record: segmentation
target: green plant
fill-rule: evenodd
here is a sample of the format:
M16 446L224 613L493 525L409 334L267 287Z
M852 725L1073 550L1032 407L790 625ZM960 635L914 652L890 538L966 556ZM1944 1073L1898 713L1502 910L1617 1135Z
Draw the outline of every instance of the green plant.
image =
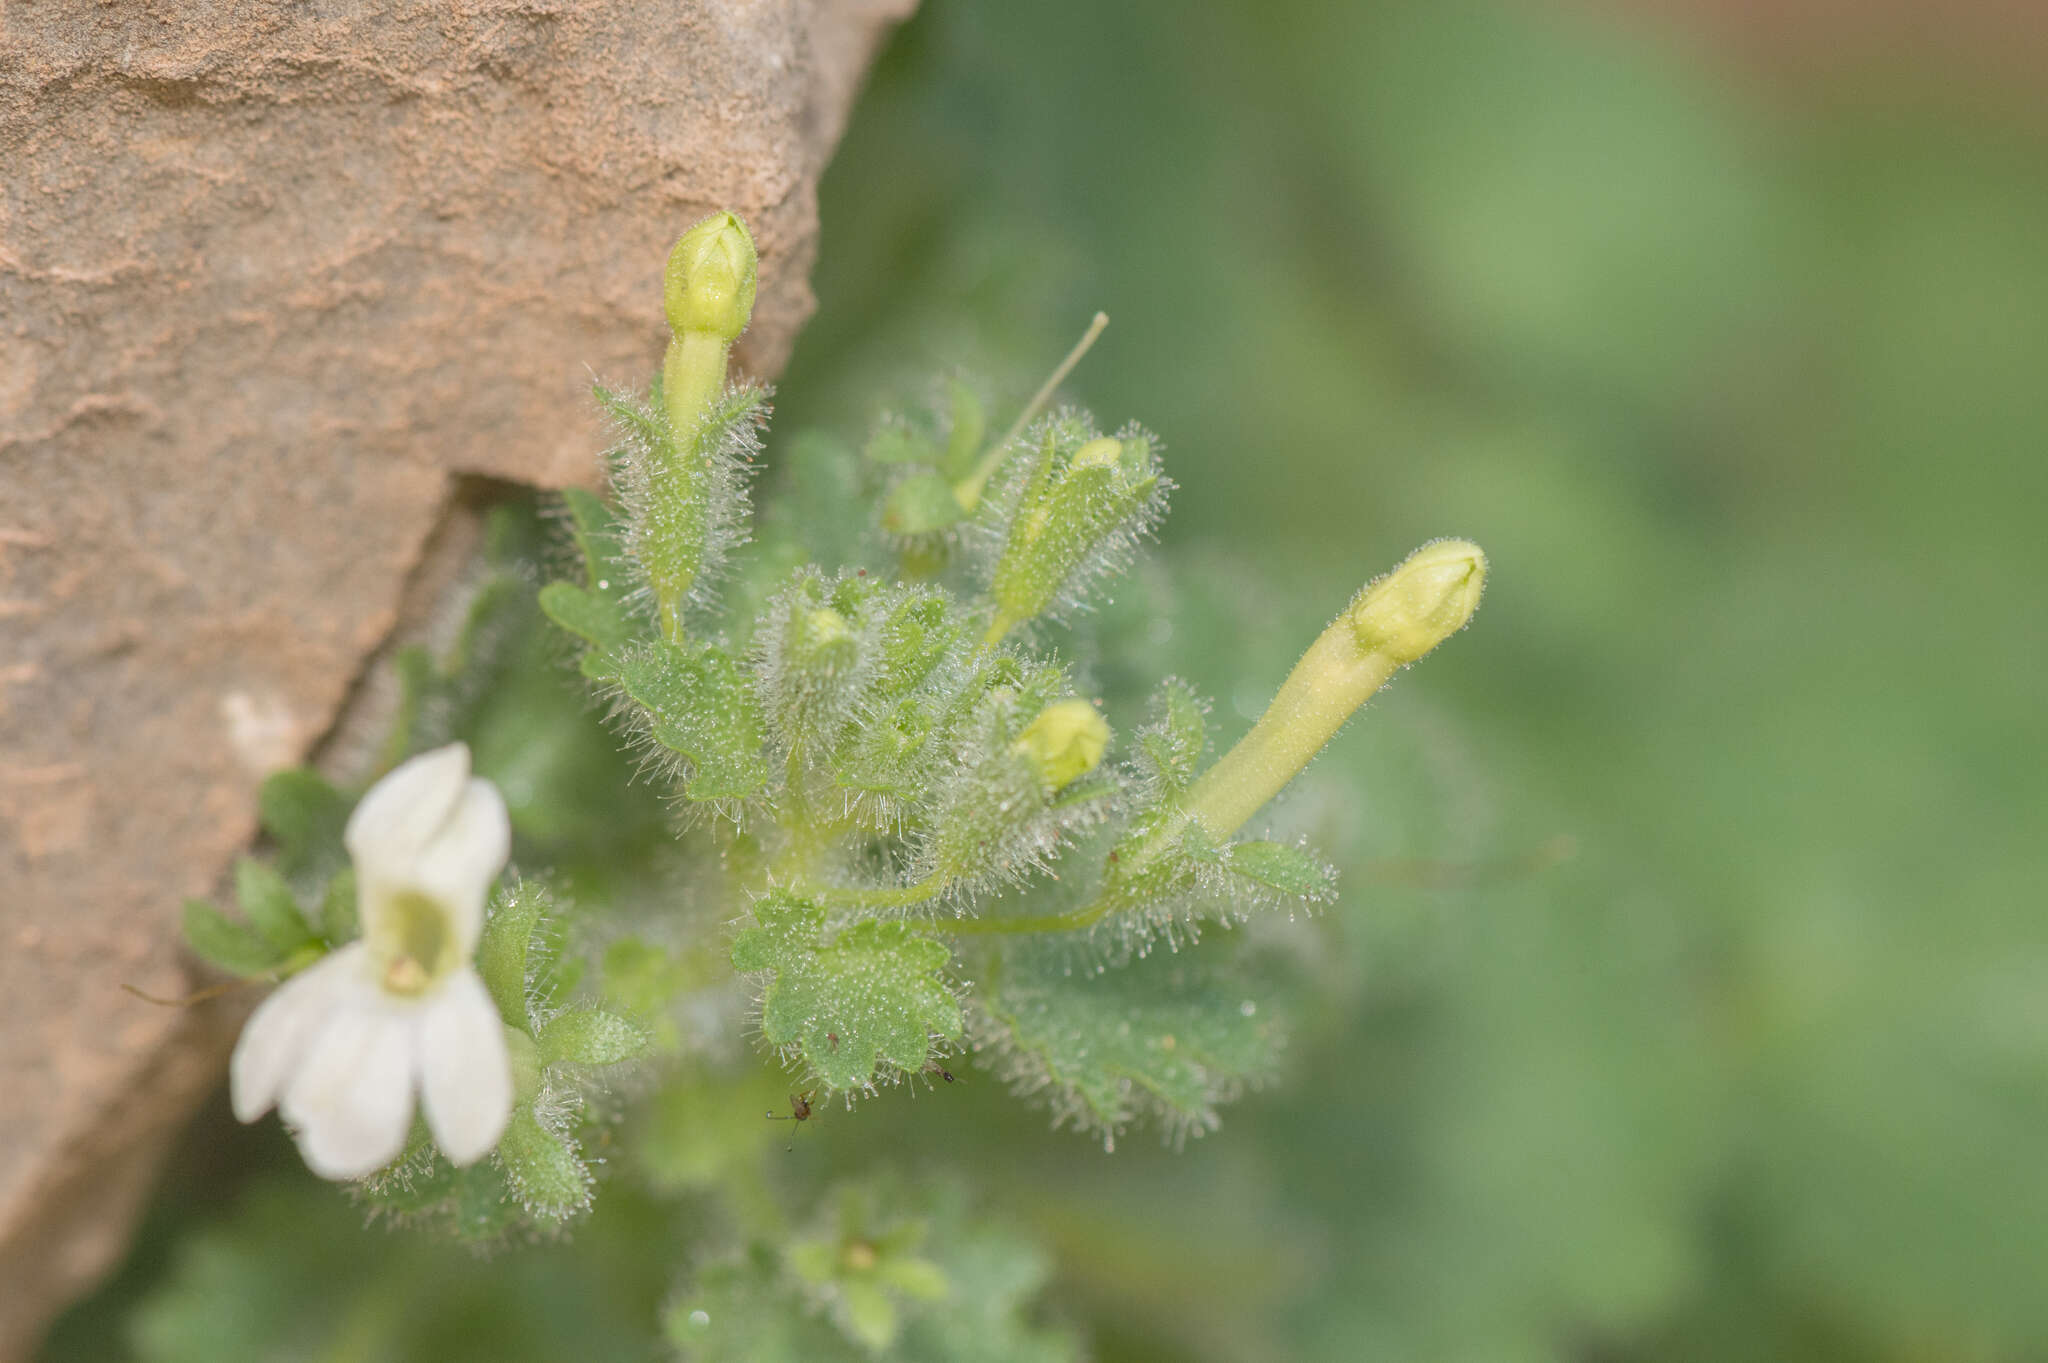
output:
M718 1193L730 1254L705 1258L668 1328L678 1347L716 1350L733 1315L780 1301L792 1311L789 1357L871 1352L959 1335L965 1302L950 1284L979 1260L953 1194L933 1230L876 1181L848 1185L818 1237L791 1229L744 1168L758 1142L685 1095L733 1083L734 1039L750 1028L787 1069L800 1118L907 1082L950 1082L963 1052L1107 1147L1133 1122L1152 1122L1173 1142L1216 1126L1219 1105L1275 1072L1287 1021L1288 971L1238 926L1331 903L1335 873L1308 845L1242 834L1373 693L1471 619L1484 581L1485 558L1467 541L1434 541L1358 592L1307 650L1250 733L1212 762L1206 700L1183 680L1163 679L1122 737L1055 644L1143 661L1144 641L1090 615L1124 575L1172 490L1155 436L1133 424L1107 436L1086 412L1044 409L1104 318L1002 434L990 439L980 397L951 380L937 410L885 422L859 451L814 433L790 443L783 486L756 517L749 500L769 411L767 389L727 379L728 354L753 305L755 249L737 218L717 213L681 237L664 280L673 341L647 397L598 390L619 437L605 460L611 499L571 490L562 500L575 571L539 588L538 610L573 643L578 673L668 818L648 820L621 766L583 788L550 783L590 730L574 711L529 697L506 739L491 697L544 670L545 643L522 575L547 552L533 523L507 510L462 644L444 665L415 653L401 667L406 697L386 761L460 739L524 772L510 805L521 852L549 861L553 879L510 878L491 899L474 965L506 1028L511 1111L490 1159L450 1163L421 1124L393 1164L355 1186L374 1212L485 1243L560 1226L591 1203L595 1143L620 1149L656 1184ZM353 936L351 874L337 849L350 800L309 773L286 773L265 794L278 870L247 862L240 883L247 928L200 904L187 915L194 949L250 975L302 971ZM639 1078L664 1084L653 1129L611 1125ZM580 797L623 812L608 832L561 810ZM1060 1342L1009 1325L1020 1357ZM288 875L324 906L312 920L298 913ZM404 956L406 992L426 977Z

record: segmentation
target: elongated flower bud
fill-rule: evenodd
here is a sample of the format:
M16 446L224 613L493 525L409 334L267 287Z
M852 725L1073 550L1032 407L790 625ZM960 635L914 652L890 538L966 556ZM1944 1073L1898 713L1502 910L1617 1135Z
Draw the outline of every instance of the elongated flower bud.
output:
M686 449L725 388L730 347L749 323L756 292L757 252L741 219L727 211L704 217L681 236L670 254L664 278L664 307L674 335L663 363L664 404L671 424ZM687 466L680 475L691 476Z
M729 212L717 212L695 223L677 242L669 256L664 279L665 310L672 330L679 335L691 332L709 333L728 345L738 338L748 323L755 300L758 258L755 246L741 219Z
M1050 788L1060 789L1095 768L1104 754L1110 734L1109 726L1090 702L1075 698L1052 703L1039 713L1017 739L1012 748L1032 761Z
M1423 656L1470 620L1482 592L1487 562L1477 546L1464 540L1440 540L1418 549L1391 572L1369 584L1307 650L1253 729L1191 787L1184 812L1200 821L1211 837L1228 838L1312 760L1346 720L1401 668Z

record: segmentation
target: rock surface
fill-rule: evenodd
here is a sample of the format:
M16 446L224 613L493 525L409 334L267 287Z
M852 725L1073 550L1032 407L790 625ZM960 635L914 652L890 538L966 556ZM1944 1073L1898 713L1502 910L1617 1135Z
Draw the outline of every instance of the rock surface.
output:
M388 0L380 4L253 7L191 0L141 7L15 0L0 7L0 878L0 1360L22 1355L50 1315L118 1255L168 1136L219 1074L244 1001L180 1010L144 1004L118 986L177 996L192 987L176 936L179 898L210 895L254 828L254 794L265 771L302 759L331 727L363 664L389 633L460 474L557 485L591 478L598 431L587 394L591 374L637 383L659 362L661 262L679 229L716 206L738 210L760 244L762 293L739 360L757 375L777 370L809 310L818 180L875 43L915 0L526 0Z

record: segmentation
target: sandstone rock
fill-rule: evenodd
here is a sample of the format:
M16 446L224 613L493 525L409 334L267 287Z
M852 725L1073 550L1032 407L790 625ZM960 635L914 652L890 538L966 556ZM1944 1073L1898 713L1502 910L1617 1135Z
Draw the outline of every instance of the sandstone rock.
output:
M761 300L739 358L754 373L773 374L809 310L818 178L875 43L915 0L525 0L395 0L381 5L98 5L20 0L0 5L0 878L0 1359L22 1354L50 1314L118 1254L168 1133L213 1083L244 1001L184 1011L148 1006L119 985L175 996L190 988L175 926L181 896L210 894L251 831L260 776L313 750L395 620L407 585L462 473L552 486L591 478L598 431L586 393L591 374L639 383L659 360L659 266L680 227L717 206L741 212L761 246Z

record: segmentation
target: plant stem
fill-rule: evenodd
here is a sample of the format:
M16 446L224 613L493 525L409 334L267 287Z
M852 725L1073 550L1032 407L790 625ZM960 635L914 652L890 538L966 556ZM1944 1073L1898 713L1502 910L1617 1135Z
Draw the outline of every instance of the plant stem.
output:
M944 890L944 883L936 874L908 886L871 888L820 886L805 886L802 892L828 906L855 908L894 908L911 906L937 897Z

